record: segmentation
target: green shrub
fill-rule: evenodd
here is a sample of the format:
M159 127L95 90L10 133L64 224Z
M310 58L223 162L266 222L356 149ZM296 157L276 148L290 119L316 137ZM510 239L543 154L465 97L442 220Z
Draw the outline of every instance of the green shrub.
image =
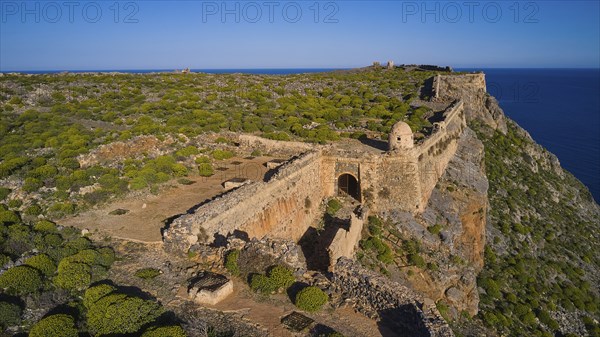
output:
M101 284L94 286L87 289L84 294L83 301L84 307L88 309L101 298L116 291L116 288L111 285L107 284Z
M192 155L197 155L199 152L197 147L193 146L188 146L186 147L181 149L175 152L177 153L174 153L178 156L183 157L188 157Z
M15 224L20 222L21 220L17 213L11 211L5 210L4 211L0 211L0 224L5 224L3 225L11 224Z
M41 272L41 273L47 277L51 277L55 273L57 268L53 261L48 255L44 254L39 254L29 258L24 261L24 264L34 268Z
M85 249L80 251L73 255L67 257L62 260L67 261L73 263L83 263L91 266L97 264L101 264L99 263L101 256L100 258L100 253L93 249Z
M288 288L296 281L292 270L278 265L271 268L268 273L268 276L274 288L277 289L281 288L286 289Z
M146 330L140 337L187 337L187 335L183 329L179 326L164 326L162 327L152 327Z
M40 206L36 204L32 204L32 205L26 208L24 212L26 215L35 216L41 215L43 210L42 210L41 206Z
M73 291L78 290L82 290L89 286L92 279L91 268L88 264L69 261L67 257L58 264L58 273L54 279L54 284L61 288Z
M328 201L327 208L326 212L331 216L333 216L342 208L342 204L336 199L335 198Z
M212 157L217 160L223 160L232 158L234 155L235 154L231 151L227 150L221 150L217 149L212 152Z
M7 327L18 325L21 323L21 318L22 310L17 304L1 301L0 302L0 328L4 329Z
M12 199L8 201L8 207L13 209L17 209L22 206L23 203L22 200L18 199Z
M251 152L251 156L257 157L262 155L262 152L259 150L254 150Z
M0 254L0 268L4 266L9 262L11 261L11 258L9 256L2 254Z
M97 250L99 254L97 261L98 264L105 267L110 267L115 260L116 258L115 253L112 248L108 247L102 247Z
M260 292L264 294L269 294L277 290L277 289L271 281L270 278L265 275L261 274L254 274L251 278L250 285L251 289L257 292Z
M59 232L58 231L56 224L47 220L42 220L38 222L33 226L34 230L42 232L53 233Z
M75 322L74 318L68 315L60 314L45 317L35 324L34 324L29 333L29 337L78 337L79 335L77 328L75 326Z
M92 243L88 238L82 237L77 237L66 244L67 247L76 249L78 251L91 248L92 247Z
M94 335L127 334L131 334L137 332L144 326L150 323L163 314L164 310L158 303L137 297L133 297L122 294L113 293L102 297L92 304L87 313L87 321L89 329Z
M25 295L38 292L42 288L43 282L40 273L35 269L28 266L23 265L10 268L0 275L0 289L6 289L6 292L10 294L21 295Z
M0 187L0 201L2 201L6 199L11 192L12 190L8 188L2 187Z
M198 167L199 175L205 177L209 177L213 175L214 174L214 170L211 164L209 163L202 163L198 165Z
M236 276L239 275L240 270L239 272L238 260L240 252L239 250L235 249L227 253L225 260L224 266L231 274Z
M210 164L211 162L210 158L206 156L200 156L195 159L195 163L198 164L202 164L206 163Z
M441 231L444 228L441 225L437 224L433 226L429 226L427 229L430 233L434 235L438 235Z
M182 177L187 175L188 174L188 170L186 166L182 164L178 163L172 166L173 174L176 177Z
M22 187L24 191L29 192L35 192L40 189L43 185L42 182L35 178L26 178L24 181L23 187Z
M324 304L326 304L328 300L327 294L323 292L320 288L314 286L310 286L303 289L297 293L295 300L295 305L299 308L308 312L315 312L320 310Z
M161 271L157 269L153 268L144 268L136 271L134 275L139 278L144 279L152 279L156 277L161 274Z
M424 260L423 257L418 254L409 254L408 257L408 261L410 264L415 266L419 268L423 268L427 265L426 264Z
M58 234L52 233L48 233L50 234L45 234L43 237L46 248L49 247L59 247L63 242L63 241L62 237Z

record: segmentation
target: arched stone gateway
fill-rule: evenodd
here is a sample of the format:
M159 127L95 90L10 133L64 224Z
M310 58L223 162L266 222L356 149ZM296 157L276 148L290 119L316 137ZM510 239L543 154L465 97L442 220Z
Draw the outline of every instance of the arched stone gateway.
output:
M347 194L359 201L361 200L360 195L360 186L357 178L350 174L345 173L338 176L338 194Z

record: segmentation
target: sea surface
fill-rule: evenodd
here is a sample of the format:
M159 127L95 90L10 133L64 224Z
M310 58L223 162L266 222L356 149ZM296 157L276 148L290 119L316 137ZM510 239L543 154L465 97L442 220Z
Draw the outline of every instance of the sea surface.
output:
M507 115L530 133L533 139L558 157L563 167L573 174L589 188L596 201L600 203L600 69L497 69L456 69L460 70L481 70L485 72L488 92L497 98L501 107Z
M504 112L530 133L534 140L556 155L565 169L572 173L589 188L596 201L600 203L600 69L538 69L462 68L458 71L484 71L486 75L487 89L490 94L497 98ZM273 74L278 75L323 72L337 69L325 68L290 68L286 69L191 69L192 72L215 73L232 73ZM154 69L152 70L89 70L68 72L113 72L136 73L173 72L173 69ZM63 71L24 71L31 74L46 73L58 73Z

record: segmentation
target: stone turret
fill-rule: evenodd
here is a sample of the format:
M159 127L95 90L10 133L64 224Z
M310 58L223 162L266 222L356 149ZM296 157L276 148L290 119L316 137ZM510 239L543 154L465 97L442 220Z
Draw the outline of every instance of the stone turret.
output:
M407 123L400 121L393 125L389 135L389 151L393 151L399 149L409 149L414 147L413 139L413 135L412 131L410 127Z
M387 67L389 69L393 69L394 67L394 62L390 60L389 62L388 60Z

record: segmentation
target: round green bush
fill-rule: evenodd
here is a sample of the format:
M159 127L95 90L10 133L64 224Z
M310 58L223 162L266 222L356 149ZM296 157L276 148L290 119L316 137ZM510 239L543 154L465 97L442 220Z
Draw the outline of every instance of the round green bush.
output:
M72 316L61 314L49 316L37 322L31 329L29 337L78 337L78 331L75 327L75 322Z
M89 309L96 302L103 297L113 292L117 289L111 285L107 284L100 284L95 286L94 286L87 289L84 294L83 301L84 306Z
M0 327L4 329L7 327L14 326L20 324L22 311L20 307L16 304L2 301L0 301Z
M253 275L250 282L250 286L252 290L266 294L268 294L276 290L277 289L268 277L262 274L256 274L254 275Z
M78 251L88 249L92 247L92 242L87 238L83 237L79 237L75 239L70 241L66 244L67 247L76 249Z
M153 268L144 268L136 271L134 275L139 278L144 279L152 279L156 277L161 274L161 271L157 269Z
M40 290L43 284L40 274L37 270L28 266L23 265L10 268L7 271L0 275L0 288L5 289L8 294L23 295L34 293Z
M114 293L105 296L96 301L88 310L87 315L87 321L89 329L94 335L98 336L114 334L129 334L137 332L145 325L152 322L164 312L163 308L156 302L144 300L137 297L131 297L124 294L118 294Z
M146 330L140 337L187 337L187 335L183 329L179 326L166 326L164 327L153 327Z
M91 266L92 265L99 264L99 262L101 258L100 253L95 250L91 249L84 249L73 255L65 258L66 261L72 262L83 263L87 264Z
M199 176L208 177L213 175L214 174L214 170L211 164L209 163L202 163L198 165Z
M59 264L58 269L58 273L54 279L54 284L61 288L69 290L84 290L91 282L91 267L84 263L73 262L69 261L65 257Z
M235 155L234 154L232 151L226 150L222 150L216 149L218 150L214 150L212 153L213 158L217 160L223 160L231 158Z
M293 274L292 270L279 265L277 265L270 269L268 275L271 282L276 289L281 288L287 289L295 282L295 278Z
M238 260L240 252L239 250L235 249L236 250L231 250L226 256L224 265L227 270L233 275L239 275L240 270L239 272Z
M44 232L52 233L56 233L58 230L56 224L47 220L41 220L34 225L34 230Z
M310 286L305 288L298 292L295 299L295 303L297 307L308 312L314 312L319 311L322 307L328 300L327 294L323 292L320 288L314 286Z
M115 260L116 257L113 249L109 247L102 247L97 250L100 255L97 263L105 267L110 267Z
M51 277L55 273L57 268L53 261L48 255L44 254L39 254L29 258L24 261L25 265L31 266L39 271L47 277Z
M6 265L7 263L11 261L11 258L9 256L2 254L0 254L0 267L2 267Z
M4 211L0 211L0 224L12 224L19 223L20 219L17 213L11 211L5 210Z

